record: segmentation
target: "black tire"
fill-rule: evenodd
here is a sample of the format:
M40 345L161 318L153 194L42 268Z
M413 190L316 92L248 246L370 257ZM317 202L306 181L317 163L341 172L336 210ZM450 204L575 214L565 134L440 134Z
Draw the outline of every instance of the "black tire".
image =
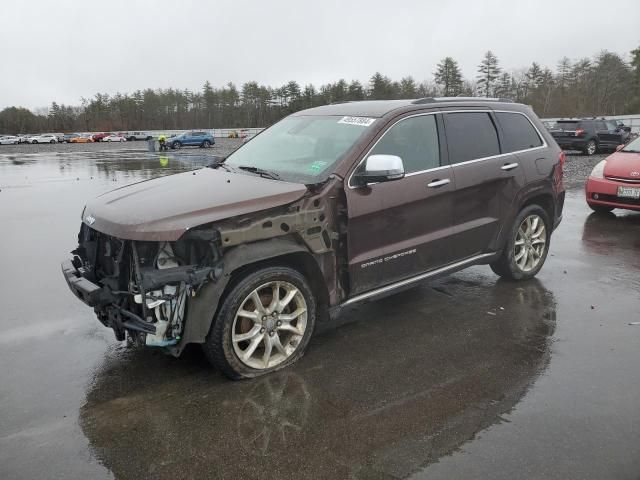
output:
M598 146L596 141L592 139L587 142L587 143L583 151L582 150L583 155L590 156L596 154L598 150Z
M211 142L209 140L205 140L204 142L203 140L202 147L205 148L209 148L211 146Z
M600 214L606 214L611 213L614 209L614 207L612 207L601 205L589 204L589 206L595 213Z
M33 144L38 144L38 141L37 140L33 140L32 143Z
M57 142L56 141L52 139L49 143L53 144Z
M516 281L529 279L534 277L540 270L544 264L549 250L552 228L552 224L546 211L541 207L534 204L524 208L518 213L510 230L509 230L507 242L498 260L490 264L491 269L498 275L503 278ZM525 219L532 215L536 215L541 218L544 223L545 229L545 247L544 252L536 266L532 270L524 271L518 266L514 257L515 244L519 228Z
M222 300L208 336L202 347L205 355L211 364L221 371L227 377L234 380L257 377L286 367L294 363L302 357L309 342L314 329L316 318L316 301L308 282L302 274L290 268L273 266L260 269L247 274L233 285L229 289ZM307 313L306 326L302 338L298 343L296 349L281 363L269 368L260 369L252 368L241 361L234 351L232 340L232 330L236 313L251 292L261 286L272 281L280 281L287 282L295 286L302 295L306 303Z
M176 141L172 143L171 146L172 149L180 149L182 146L181 142L177 141Z

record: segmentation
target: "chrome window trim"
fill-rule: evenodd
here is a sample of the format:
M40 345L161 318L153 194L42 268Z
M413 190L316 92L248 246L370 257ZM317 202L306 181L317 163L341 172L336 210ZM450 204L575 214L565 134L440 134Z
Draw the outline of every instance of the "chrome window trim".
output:
M445 165L438 167L410 173L404 176L408 177L435 171L474 163L487 160L490 160L511 155L543 149L548 147L546 140L537 127L531 120L526 113L517 111L509 110L477 109L458 109L454 110L442 110L431 112L424 112L404 117L398 120L392 124L363 156L357 164L349 177L347 185L349 189L355 189L360 187L352 185L352 179L354 174L371 152L390 130L397 124L407 119L420 116L453 113L505 113L518 114L524 116L534 129L542 143L540 146L530 148L491 156L483 157L453 164Z
M407 116L399 119L386 129L386 130L361 158L352 172L349 177L347 185L349 189L356 189L361 187L352 185L352 179L355 173L376 146L396 124L408 119L422 116L435 115L441 111L434 111L432 112L423 112ZM405 174L405 177L413 176L418 174L422 174L426 172L437 170L450 167L450 165L442 166L441 166L430 169Z

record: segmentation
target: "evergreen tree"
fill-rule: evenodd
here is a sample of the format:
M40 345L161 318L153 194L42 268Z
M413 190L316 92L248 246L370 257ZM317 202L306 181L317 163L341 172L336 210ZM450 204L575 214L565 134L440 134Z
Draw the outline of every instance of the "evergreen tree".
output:
M437 66L437 70L434 75L435 81L441 88L443 96L458 96L461 94L463 87L463 81L461 72L457 63L452 57L444 57Z
M478 68L479 75L477 76L478 80L478 87L479 91L482 96L489 97L493 95L495 86L495 83L499 76L501 71L497 57L491 51L487 51L484 56L482 61Z

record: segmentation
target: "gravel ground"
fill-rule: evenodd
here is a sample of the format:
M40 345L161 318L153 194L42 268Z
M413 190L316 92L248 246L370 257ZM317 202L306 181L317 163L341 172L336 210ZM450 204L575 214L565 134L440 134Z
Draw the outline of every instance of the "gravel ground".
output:
M566 152L567 155L564 169L565 175L565 184L567 188L576 188L584 185L584 183L595 165L607 157L611 153L602 153L588 157L576 152Z
M79 144L76 143L72 144L65 143L55 144L30 144L8 145L0 145L0 154L28 154L54 152L56 153L87 152L105 152L123 150L148 151L148 145L146 141L129 141L125 142L102 142ZM239 139L220 138L216 140L216 144L208 149L203 149L195 147L183 147L180 151L181 154L188 154L192 152L199 155L205 153L208 155L216 155L227 156L241 145L243 140ZM174 149L169 152L176 152Z

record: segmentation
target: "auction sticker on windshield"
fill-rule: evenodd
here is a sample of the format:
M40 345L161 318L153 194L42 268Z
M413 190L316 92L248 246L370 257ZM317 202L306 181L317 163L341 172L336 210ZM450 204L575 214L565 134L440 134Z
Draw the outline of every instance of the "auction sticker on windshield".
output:
M361 126L366 127L370 126L375 120L375 118L347 116L346 116L339 120L338 123L345 124L357 125Z

